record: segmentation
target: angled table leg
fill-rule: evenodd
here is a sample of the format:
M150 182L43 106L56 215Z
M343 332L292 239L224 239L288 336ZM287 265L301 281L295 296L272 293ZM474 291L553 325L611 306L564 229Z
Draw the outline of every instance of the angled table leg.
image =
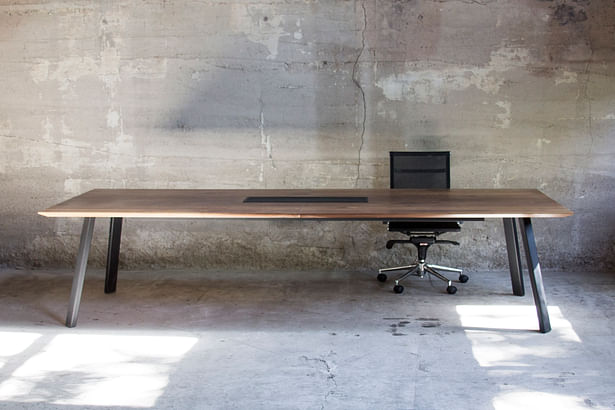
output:
M507 251L509 263L509 267L511 278L513 294L517 296L524 296L525 292L522 271L521 258L517 231L515 219L511 218L505 218L503 219L505 234Z
M526 256L531 284L538 317L540 333L545 333L550 332L551 328L547 307L546 297L543 285L541 271L536 247L534 234L530 218L521 218L519 221L521 228L521 232Z
M118 271L122 224L122 218L116 217L110 219L110 224L108 248L106 268L105 284L104 293L113 293L116 291Z
M91 244L95 219L85 217L83 223L78 253L76 261L75 273L74 274L66 321L66 326L71 328L76 326L80 303L84 282L87 265L87 262Z

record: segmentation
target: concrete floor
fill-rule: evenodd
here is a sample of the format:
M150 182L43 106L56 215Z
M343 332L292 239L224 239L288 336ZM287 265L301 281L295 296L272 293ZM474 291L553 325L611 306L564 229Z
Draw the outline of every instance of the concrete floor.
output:
M176 271L120 272L117 294L104 295L102 271L88 271L78 326L72 330L63 326L72 274L65 271L0 270L0 408L54 409L67 408L328 409L512 409L615 408L615 277L614 273L550 272L544 273L553 331L539 335L529 284L525 298L512 296L507 272L478 272L453 296L446 294L441 283L412 277L401 296L391 293L391 284L381 284L367 274L308 272L252 272L230 273Z

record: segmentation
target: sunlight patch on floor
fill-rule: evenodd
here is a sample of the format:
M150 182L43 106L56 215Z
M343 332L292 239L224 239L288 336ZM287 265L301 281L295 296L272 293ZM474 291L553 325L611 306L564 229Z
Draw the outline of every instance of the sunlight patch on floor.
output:
M495 305L458 305L456 309L461 321L462 326L467 329L476 330L538 330L538 321L535 306ZM560 309L556 306L549 306L548 310L553 334L557 334L558 338L562 340L580 343L581 341L579 337L568 320L564 318Z
M44 401L55 404L88 405L116 405L140 407L152 407L167 385L173 367L198 341L197 337L174 336L153 336L70 334L62 334L55 337L38 352L29 358L11 374L9 378L0 384L0 401L33 402Z
M607 410L608 408L603 406L599 406L592 402L578 397L559 394L555 394L533 391L526 391L522 392L513 392L501 394L495 397L493 401L494 410L516 410L520 409L529 410L562 409L585 409L590 408L602 410Z
M530 330L533 322L537 325L536 311L534 306L509 306L461 305L457 308L461 323L472 345L473 355L481 367L527 367L533 364L528 358L553 358L564 357L568 349L566 342L581 343L580 339L569 321L564 318L560 309L555 306L549 307L549 312L552 329L551 333L541 334L530 332L501 332L505 330ZM533 336L541 336L540 341L549 343L526 344L521 342Z
M34 343L37 339L41 337L42 334L25 332L0 332L0 370L4 366L9 358L18 354L24 351Z
M588 407L587 399L575 396L528 390L526 384L532 382L531 378L538 378L542 382L549 377L543 373L548 364L565 359L583 343L569 321L565 319L559 307L553 306L548 307L552 331L546 334L538 333L538 323L535 306L521 306L461 305L456 308L465 332L472 345L472 354L481 367L487 369L491 377L499 377L502 381L501 387L503 391L495 396L492 402L495 410L532 409L542 410L547 409L575 409ZM524 373L529 378L521 381L517 378ZM596 407L590 401L591 407Z

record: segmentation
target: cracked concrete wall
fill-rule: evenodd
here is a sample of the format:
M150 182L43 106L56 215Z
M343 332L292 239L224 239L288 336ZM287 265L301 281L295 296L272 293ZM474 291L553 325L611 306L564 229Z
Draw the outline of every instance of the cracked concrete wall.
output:
M388 186L388 150L452 150L453 188L538 188L576 212L572 218L536 221L537 240L544 268L615 266L615 161L615 2L608 0L435 1L421 0L358 1L276 0L246 2L241 0L47 1L18 0L0 3L0 265L73 266L81 221L37 217L36 211L93 188L335 188ZM383 248L388 235L381 223L314 222L126 221L121 260L124 267L165 266L196 266L205 268L314 269L372 270L406 261L411 250ZM469 223L456 238L462 246L432 249L433 259L468 269L504 268L506 260L501 222ZM97 221L91 261L100 267L105 259L107 220Z

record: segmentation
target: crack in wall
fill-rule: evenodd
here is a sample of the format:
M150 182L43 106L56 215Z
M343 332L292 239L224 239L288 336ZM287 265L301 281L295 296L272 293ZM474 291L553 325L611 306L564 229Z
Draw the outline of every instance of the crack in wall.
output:
M265 131L265 122L264 111L265 105L261 95L258 100L259 104L259 110L260 114L259 119L259 128L261 140L261 144L264 150L265 157L261 166L259 178L259 182L264 182L264 171L265 161L269 160L272 169L276 169L274 161L272 157L272 145L271 138Z
M588 45L590 50L590 55L586 63L583 73L585 80L582 84L578 94L578 99L582 99L586 101L587 107L587 130L590 144L589 149L589 153L592 153L594 143L592 113L592 100L589 94L589 87L591 80L591 71L590 67L592 62L594 51L592 43L591 44L591 37L588 41Z
M585 70L586 75L585 92L585 97L587 101L588 121L588 134L590 141L590 154L593 150L594 141L593 130L592 115L592 100L589 94L589 87L591 79L591 71L590 67L593 56L594 50L590 39L589 41L590 53L589 61L587 62Z
M367 112L366 107L366 99L365 92L357 76L359 61L365 49L366 44L365 39L365 35L367 24L367 14L364 1L361 4L361 8L363 12L363 26L361 30L361 48L354 63L352 73L352 80L358 89L360 93L362 101L362 118L360 132L360 143L358 151L357 173L354 185L356 189L358 186L360 176L361 160L361 156L365 140L366 122L366 116Z

